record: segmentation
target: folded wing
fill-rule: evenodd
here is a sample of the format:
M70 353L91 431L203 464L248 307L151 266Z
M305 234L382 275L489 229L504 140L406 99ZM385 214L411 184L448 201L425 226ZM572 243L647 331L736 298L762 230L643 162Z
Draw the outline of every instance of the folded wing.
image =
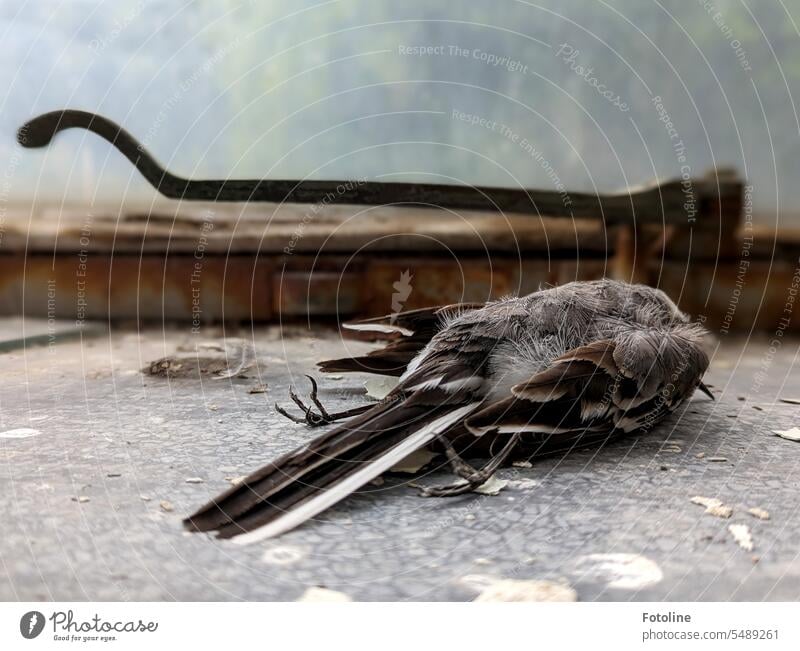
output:
M411 360L420 352L451 318L464 312L484 307L482 303L461 303L424 308L343 324L346 330L372 333L390 341L385 347L361 356L322 361L317 365L322 372L362 372L393 376L399 376L403 374Z

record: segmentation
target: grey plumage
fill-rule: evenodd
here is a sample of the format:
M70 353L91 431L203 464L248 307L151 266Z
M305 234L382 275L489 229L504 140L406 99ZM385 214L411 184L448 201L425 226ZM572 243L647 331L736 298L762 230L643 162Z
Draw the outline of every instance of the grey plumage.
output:
M709 363L703 348L705 330L688 319L663 292L646 286L605 280L572 283L517 298L508 298L482 305L466 304L421 310L357 323L356 327L399 336L380 350L363 357L321 362L322 371L362 371L401 375L398 387L381 403L256 472L185 520L188 528L199 531L217 530L221 537L240 536L246 542L282 533L352 493L416 448L437 444L445 449L454 470L471 485L480 481L515 449L559 440L574 441L649 430L693 393ZM471 440L501 441L502 450L481 473L464 464L451 442ZM465 489L456 483L432 494L455 494Z

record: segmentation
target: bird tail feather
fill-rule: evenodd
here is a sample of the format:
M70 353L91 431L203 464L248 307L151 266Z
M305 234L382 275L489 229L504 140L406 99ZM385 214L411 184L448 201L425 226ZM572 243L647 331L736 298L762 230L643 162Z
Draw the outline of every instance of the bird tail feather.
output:
M329 508L394 466L416 450L424 447L476 409L478 402L442 410L415 411L413 403L402 402L398 404L386 403L318 437L307 444L253 473L236 486L214 499L184 521L186 528L195 531L216 531L219 538L234 538L235 543L246 544L277 536L294 528Z

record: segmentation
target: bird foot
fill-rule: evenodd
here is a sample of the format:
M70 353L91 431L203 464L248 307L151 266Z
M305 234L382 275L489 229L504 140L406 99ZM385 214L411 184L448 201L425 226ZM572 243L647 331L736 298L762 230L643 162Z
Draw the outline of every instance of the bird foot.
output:
M275 408L278 413L295 423L308 425L310 427L319 427L363 413L373 406L367 405L334 413L329 413L318 398L318 386L316 381L311 375L305 375L311 382L312 388L308 396L317 411L311 406L306 405L303 401L295 392L292 386L289 390L289 395L292 400L304 414L301 418L291 414L276 403Z
M475 468L463 460L446 437L441 437L440 441L443 445L452 471L462 480L451 484L424 487L420 487L422 497L445 497L459 495L473 491L488 481L496 471L508 457L519 441L519 434L514 434L504 447L480 469Z

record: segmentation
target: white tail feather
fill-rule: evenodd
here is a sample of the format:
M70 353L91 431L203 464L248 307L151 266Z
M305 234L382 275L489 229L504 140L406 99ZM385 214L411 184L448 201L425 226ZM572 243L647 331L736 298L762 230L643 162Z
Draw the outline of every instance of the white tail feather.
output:
M457 409L427 424L380 457L343 480L300 506L289 511L275 520L252 531L233 538L233 542L242 545L246 545L273 537L289 531L328 508L395 465L414 451L429 443L439 434L462 419L481 404L476 402Z

